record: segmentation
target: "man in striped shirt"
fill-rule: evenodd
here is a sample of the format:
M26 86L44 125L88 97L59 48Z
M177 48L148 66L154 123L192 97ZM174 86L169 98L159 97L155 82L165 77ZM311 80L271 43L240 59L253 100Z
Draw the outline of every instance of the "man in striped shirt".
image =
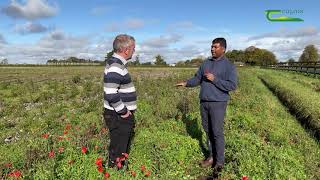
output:
M131 36L124 34L120 34L114 39L113 46L114 55L106 61L106 66L104 72L104 119L109 130L110 138L110 142L108 151L109 155L108 166L112 168L115 164L119 169L124 165L123 162L117 162L117 158L119 158L125 154L128 154L131 139L134 129L134 112L137 108L136 103L136 98L137 100L135 89L127 69L127 61L131 59L133 54L135 51L135 39Z

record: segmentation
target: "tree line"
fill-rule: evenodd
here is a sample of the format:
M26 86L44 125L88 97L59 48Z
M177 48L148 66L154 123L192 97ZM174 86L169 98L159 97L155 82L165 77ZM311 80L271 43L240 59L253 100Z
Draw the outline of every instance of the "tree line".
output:
M89 58L89 60L81 58L74 57L70 57L66 59L57 60L59 59L53 59L47 60L46 64L99 64L103 65L105 63L102 61L94 60L90 60Z
M243 50L235 50L227 51L225 54L228 59L233 62L239 62L243 63L247 65L255 65L259 66L275 64L279 62L276 57L272 52L265 49L261 49L253 46L251 46ZM82 59L84 58L71 57L64 59L59 60L57 59L53 59L47 60L46 64L96 64L105 65L106 58L107 59L113 56L114 51L110 51L105 54L105 61L92 60ZM138 54L133 60L128 62L128 66L149 66L153 65L162 66L167 66L171 65L166 62L164 57L159 54L154 57L154 62L140 62L140 58ZM315 62L319 61L319 56L317 48L313 45L307 45L298 60L298 62ZM207 57L198 56L198 57L190 59L182 60L177 61L174 65L179 67L188 66L199 66ZM0 65L8 64L8 59L0 60ZM296 59L290 58L286 61L289 63L296 62Z

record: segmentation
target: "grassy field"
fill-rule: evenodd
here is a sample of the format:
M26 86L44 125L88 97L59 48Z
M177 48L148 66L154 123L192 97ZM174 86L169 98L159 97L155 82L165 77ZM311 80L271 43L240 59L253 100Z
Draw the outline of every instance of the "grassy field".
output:
M129 159L129 171L110 169L99 169L96 159L107 157L106 151L109 139L108 133L104 126L102 115L103 99L102 83L103 67L32 67L28 68L8 67L0 67L0 179L5 179L20 174L25 179L101 179L108 175L113 179L196 179L200 176L210 174L210 169L201 169L196 162L205 155L205 136L201 127L198 96L199 88L176 88L174 83L192 77L197 69L191 68L133 68L129 69L138 93L138 110L136 114L136 131ZM320 179L320 150L319 141L314 134L318 126L310 130L309 126L301 125L301 120L292 111L292 106L302 109L302 113L312 117L312 122L319 123L319 79L308 77L298 74L250 68L238 68L239 84L238 90L232 92L225 121L226 151L226 168L221 174L221 179L239 179L243 176L247 176L251 179ZM280 94L288 94L289 101L285 102Z

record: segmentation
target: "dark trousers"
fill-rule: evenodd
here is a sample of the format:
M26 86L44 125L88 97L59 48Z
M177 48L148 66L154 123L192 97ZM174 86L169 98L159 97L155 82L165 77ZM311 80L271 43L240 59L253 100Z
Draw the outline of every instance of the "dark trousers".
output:
M109 162L115 162L116 158L121 156L123 152L124 153L129 153L130 144L133 136L135 123L134 120L134 114L133 114L126 118L123 118L114 111L106 109L104 111L104 119L107 126L109 130L110 140L109 149L108 147L109 158Z
M201 102L200 105L200 109L202 121L202 123L204 130L207 134L211 143L211 150L209 146L209 151L212 150L212 154L214 159L215 159L216 164L223 165L225 160L224 152L225 150L224 131L223 133L224 123L224 118L226 110L227 104L227 102Z

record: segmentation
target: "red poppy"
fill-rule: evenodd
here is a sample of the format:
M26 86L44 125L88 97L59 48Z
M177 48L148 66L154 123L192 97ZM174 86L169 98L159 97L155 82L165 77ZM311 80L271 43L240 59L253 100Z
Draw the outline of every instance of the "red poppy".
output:
M63 133L64 135L68 134L68 131L64 131Z
M248 176L242 176L242 180L248 180Z
M60 141L64 139L64 137L62 136L58 136L58 140Z
M119 169L122 167L122 163L120 162L119 163L118 161L117 166Z
M144 165L142 165L140 169L141 169L141 170L143 173L146 169Z
M81 151L82 151L83 154L86 154L87 152L87 148L84 146L83 146Z
M21 177L22 173L18 170L14 170L6 176L10 177Z
M119 163L120 162L125 161L126 158L123 156L121 156L120 159Z
M66 124L65 129L66 130L70 130L71 128L71 124Z
M66 140L69 141L72 139L69 137L67 137Z
M104 167L100 166L99 165L98 170L101 174L103 172L103 168Z
M63 153L64 151L64 147L59 147L58 150L59 153Z
M102 166L103 160L103 158L99 157L98 159L97 157L95 164L98 166Z
M105 178L109 178L110 176L111 175L107 172L105 172L104 176Z
M122 153L122 154L125 158L126 160L128 158L128 154L126 153Z
M135 171L131 171L131 175L134 177L136 177L136 172Z
M146 177L150 176L151 172L152 171L147 170L149 171L146 171L145 176Z
M42 138L47 139L49 137L49 133L44 133L46 134L42 134Z
M53 158L55 155L55 153L52 149L48 154L49 158Z

